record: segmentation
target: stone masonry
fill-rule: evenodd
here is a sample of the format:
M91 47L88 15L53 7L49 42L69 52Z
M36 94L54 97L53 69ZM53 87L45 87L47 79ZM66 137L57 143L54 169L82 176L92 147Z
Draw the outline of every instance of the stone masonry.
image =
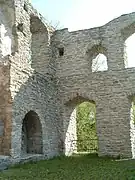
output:
M131 108L134 101L135 91L135 68L125 68L124 50L126 39L135 32L135 13L125 14L111 21L103 26L90 29L69 32L68 29L56 30L48 25L42 16L25 0L0 0L0 81L0 153L2 155L9 156L14 159L21 158L30 154L40 154L46 157L51 157L59 155L62 153L68 155L72 154L74 148L72 143L76 138L76 130L75 107L79 104L85 101L93 101L96 105L96 124L98 140L99 156L109 156L127 158L135 157L135 129L131 115ZM105 71L92 72L92 60L100 53L104 54L107 58L108 69Z

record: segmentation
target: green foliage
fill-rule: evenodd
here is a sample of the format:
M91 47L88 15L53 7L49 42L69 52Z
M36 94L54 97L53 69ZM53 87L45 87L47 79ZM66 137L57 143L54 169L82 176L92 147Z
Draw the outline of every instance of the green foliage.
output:
M89 152L97 149L97 145L96 124L96 118L95 120L96 114L96 109L95 104L89 102L85 102L76 107L77 121L77 148L78 152L81 151L89 151Z
M131 119L133 122L135 126L135 103L133 102L132 101L131 114Z

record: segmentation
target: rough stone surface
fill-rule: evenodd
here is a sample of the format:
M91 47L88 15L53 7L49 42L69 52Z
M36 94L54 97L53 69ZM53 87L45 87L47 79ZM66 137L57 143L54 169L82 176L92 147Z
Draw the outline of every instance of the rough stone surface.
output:
M0 131L0 154L10 156L11 162L18 162L24 159L31 160L29 153L33 153L32 157L40 158L38 157L47 158L52 157L63 153L70 156L77 145L72 143L76 138L76 133L75 106L85 101L94 101L96 104L96 121L99 151L98 150L99 157L104 155L126 157L130 158L135 156L135 129L130 114L131 108L135 93L135 68L125 68L124 49L124 44L127 38L135 32L135 13L123 15L111 21L104 26L95 28L70 32L66 29L56 31L51 27L49 27L43 18L27 1L21 0L0 0L0 85L0 119L4 127L3 134ZM92 60L99 54L104 54L107 58L107 65L106 71L92 72ZM37 113L38 118L37 122L33 119L34 115L29 116L32 124L23 128L24 120L29 121L29 118L24 119L29 112Z
M133 123L130 124L130 115L131 103L135 94L134 86L135 88L135 68L125 68L124 49L124 44L127 38L135 32L135 13L123 15L100 27L72 32L70 32L66 29L56 31L52 37L52 45L56 54L56 76L59 80L58 89L60 100L60 116L62 127L63 142L67 136L67 130L69 126L71 114L76 106L81 102L88 101L94 101L96 104L96 123L98 140L99 152L98 151L99 156L110 155L108 156L133 157L133 143L131 143L131 138L133 141ZM92 60L100 53L104 54L107 58L108 70L101 72L92 72ZM59 56L58 49L64 47L64 56ZM74 135L71 131L68 134L70 141L74 140ZM66 148L65 151L70 152L71 148Z

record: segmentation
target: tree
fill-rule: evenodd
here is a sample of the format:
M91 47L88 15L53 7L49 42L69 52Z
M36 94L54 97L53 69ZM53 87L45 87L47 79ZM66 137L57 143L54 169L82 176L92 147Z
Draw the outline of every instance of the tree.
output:
M77 147L78 151L89 151L97 148L97 143L96 126L96 111L95 104L89 102L85 102L81 104L76 108L77 118Z

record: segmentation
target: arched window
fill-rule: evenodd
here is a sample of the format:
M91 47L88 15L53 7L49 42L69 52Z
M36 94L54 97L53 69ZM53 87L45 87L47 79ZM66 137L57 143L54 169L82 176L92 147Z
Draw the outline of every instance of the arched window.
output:
M22 129L22 153L25 154L27 153L32 154L42 154L42 130L40 120L37 114L33 111L29 111L25 116L23 120Z
M125 68L128 68L135 67L135 33L133 34L129 37L127 39L125 42L125 52L124 56L125 64Z
M92 72L103 71L104 71L108 70L107 59L107 58L104 54L100 53L96 56L97 57L93 59L92 62Z
M108 70L108 65L107 58L106 53L107 55L107 49L100 44L98 45L94 45L90 50L89 47L86 53L86 56L90 65L91 71L91 72L106 71Z

